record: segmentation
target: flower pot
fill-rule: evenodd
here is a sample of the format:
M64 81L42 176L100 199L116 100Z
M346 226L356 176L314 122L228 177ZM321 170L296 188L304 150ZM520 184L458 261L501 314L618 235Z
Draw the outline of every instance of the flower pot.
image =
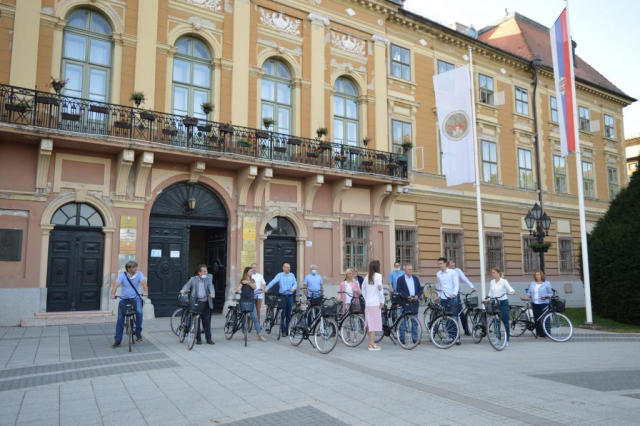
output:
M61 113L61 116L63 120L76 121L80 121L80 114L68 113L63 113L65 112Z
M174 136L176 136L178 132L177 129L170 129L164 128L166 129L162 129L162 133L165 135Z
M134 99L134 104L135 102L136 107L139 107L142 102L142 99Z
M257 133L256 131L256 137L262 139L268 139L270 138L270 134L266 132L262 131L258 131Z
M397 161L402 162L407 162L407 157L405 156L399 156L398 158L397 156Z
M196 119L183 119L182 121L185 126L190 126L188 127L197 126L198 122L198 120Z
M240 141L236 143L239 147L248 148L252 147L252 144L248 142Z
M234 128L231 126L220 126L220 131L226 133L232 133L234 132Z
M107 114L109 113L109 111L108 107L96 105L90 105L89 107L89 111L98 113Z
M289 139L288 142L289 145L300 146L302 142L301 141L300 139L292 138L293 139Z
M532 251L535 253L544 253L548 252L549 247L543 246L545 247L540 247L532 248Z
M315 158L315 159L319 158L320 154L316 152L310 152L306 154L308 155L307 156L311 158Z
M208 108L202 108L203 113L206 115L210 114L212 111L212 109Z
M114 127L124 129L130 129L131 127L131 123L127 121L115 121L114 123Z
M322 142L321 144L320 142L320 148L323 149L331 149L332 147L331 143L326 142Z
M57 98L48 96L41 96L37 98L37 102L41 104L55 105L59 104L59 100Z
M61 90L65 87L66 83L65 84L59 83L51 83L51 85L50 85L54 90L57 94L59 94Z
M284 153L288 150L287 149L286 147L279 146L275 146L274 149L277 152Z
M360 150L353 148L352 147L349 151L350 154L354 155L358 155L360 154Z
M197 127L198 131L202 132L207 133L211 132L212 128L212 126L210 125L198 125Z
M320 139L327 134L324 133L316 132L317 133L317 137Z
M362 161L362 166L367 167L371 167L373 165L373 161L367 160Z
M155 115L152 113L140 113L140 118L143 119L150 121L155 121Z
M26 106L22 106L10 104L5 104L5 109L11 111L13 111L21 113L26 113L27 109L27 107Z

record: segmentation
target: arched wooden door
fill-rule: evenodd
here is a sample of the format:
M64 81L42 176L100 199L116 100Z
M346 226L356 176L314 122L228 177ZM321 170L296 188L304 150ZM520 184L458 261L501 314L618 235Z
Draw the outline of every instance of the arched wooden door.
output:
M297 248L296 233L294 225L286 217L275 217L269 221L265 228L265 235L267 235L264 245L264 277L267 282L273 279L278 273L282 271L282 265L285 261L291 265L291 272L296 276L297 268Z

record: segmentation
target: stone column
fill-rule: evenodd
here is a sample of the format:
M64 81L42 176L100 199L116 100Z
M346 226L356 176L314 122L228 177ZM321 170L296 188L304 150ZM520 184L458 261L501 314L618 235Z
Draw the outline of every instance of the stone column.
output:
M325 81L324 77L325 73L325 26L329 26L330 22L328 18L317 13L309 13L308 18L311 23L311 91L310 101L311 103L310 132L311 136L315 135L316 129L320 127L327 127L325 120Z
M374 44L374 74L375 104L375 149L382 150L392 151L392 145L389 137L388 124L387 75L387 66L386 51L389 44L389 40L379 35L375 35L371 37Z
M233 62L232 85L231 114L232 123L241 126L248 126L248 110L247 106L249 97L249 70L250 30L251 2L248 0L235 0L234 4L233 19Z

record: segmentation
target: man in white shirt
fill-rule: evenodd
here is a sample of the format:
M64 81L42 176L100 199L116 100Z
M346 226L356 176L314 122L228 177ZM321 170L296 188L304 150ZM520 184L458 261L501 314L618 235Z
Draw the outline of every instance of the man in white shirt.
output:
M460 268L456 268L456 263L454 259L450 259L448 263L448 268L456 272L459 278L459 282L464 282L471 290L472 293L477 291L477 290L464 273ZM471 334L468 329L468 325L464 317L461 320L462 325L465 335L470 336ZM462 306L462 301L458 293L457 299L459 304Z
M256 290L254 291L255 297L256 311L259 323L260 321L261 309L262 303L264 296L264 289L266 282L261 274L257 272L258 266L256 262L251 265L251 275L256 285Z
M437 274L437 278L440 289L440 298L441 296L440 304L444 307L445 303L445 299L449 299L449 302L454 305L454 308L459 305L457 297L459 292L459 275L453 270L447 268L447 259L443 257L438 259L438 267L440 270ZM460 341L459 338L455 345L460 345Z

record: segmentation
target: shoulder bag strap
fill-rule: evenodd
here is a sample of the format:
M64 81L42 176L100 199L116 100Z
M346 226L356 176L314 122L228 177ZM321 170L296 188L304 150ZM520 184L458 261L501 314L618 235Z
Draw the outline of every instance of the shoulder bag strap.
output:
M135 292L138 297L142 300L142 298L141 296L133 284L129 277L127 273L126 272L124 273L127 280Z

